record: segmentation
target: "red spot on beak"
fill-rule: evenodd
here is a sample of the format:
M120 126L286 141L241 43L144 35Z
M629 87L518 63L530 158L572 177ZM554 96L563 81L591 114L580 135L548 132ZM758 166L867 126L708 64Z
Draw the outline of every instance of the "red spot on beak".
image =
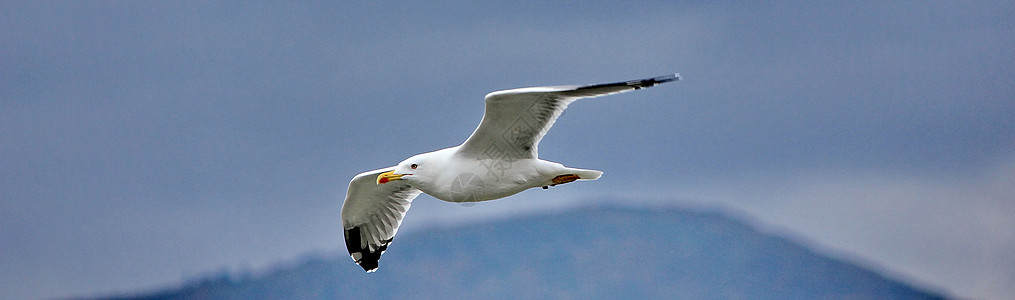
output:
M389 182L389 179L385 177L386 178L380 178L378 182L382 184Z

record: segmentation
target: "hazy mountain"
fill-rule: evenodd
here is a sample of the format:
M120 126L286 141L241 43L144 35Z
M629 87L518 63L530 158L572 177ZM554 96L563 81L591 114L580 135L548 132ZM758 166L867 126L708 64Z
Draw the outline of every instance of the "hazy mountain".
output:
M308 259L298 265L240 279L223 276L201 280L177 289L137 294L137 299L310 299L447 298L458 299L533 298L764 299L941 299L941 295L919 289L843 260L828 257L784 238L763 233L722 213L690 210L640 210L609 208L590 208L571 212L429 230L399 236L382 258L378 272L367 275L346 256Z

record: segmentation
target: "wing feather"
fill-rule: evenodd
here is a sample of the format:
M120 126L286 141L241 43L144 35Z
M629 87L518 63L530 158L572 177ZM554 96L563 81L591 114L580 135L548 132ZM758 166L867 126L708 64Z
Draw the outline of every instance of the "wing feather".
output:
M341 214L347 248L353 260L369 273L377 269L380 256L391 242L405 214L410 207L411 201L422 192L401 181L394 181L378 186L375 181L377 176L383 172L390 171L393 167L361 173L354 177L350 183Z
M595 97L630 91L653 86L666 82L679 80L679 73L666 76L612 83L578 86L553 86L522 88L498 91L488 94L485 98L486 107L484 116L480 124L474 132L459 149L459 153L478 157L508 160L512 160L538 157L538 144L569 104L581 98Z

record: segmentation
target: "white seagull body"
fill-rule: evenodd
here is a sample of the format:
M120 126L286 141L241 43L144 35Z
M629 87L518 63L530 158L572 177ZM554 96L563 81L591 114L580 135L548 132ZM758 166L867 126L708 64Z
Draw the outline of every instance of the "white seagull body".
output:
M462 145L412 156L395 166L357 174L350 183L341 214L347 248L354 261L369 273L377 270L379 257L391 242L412 200L422 192L442 200L452 202L475 202L503 198L533 187L547 187L579 180L596 180L602 175L602 171L570 168L558 163L538 159L537 149L539 142L567 106L575 100L635 90L679 79L679 74L614 83L579 86L553 86L522 88L493 92L485 96L485 114L479 126Z

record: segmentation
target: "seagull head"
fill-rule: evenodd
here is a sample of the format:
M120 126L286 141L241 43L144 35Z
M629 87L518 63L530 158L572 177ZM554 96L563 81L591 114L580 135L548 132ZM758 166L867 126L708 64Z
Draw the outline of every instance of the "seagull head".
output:
M427 163L432 153L424 153L409 158L401 162L390 171L379 174L376 180L377 185L382 184L397 180L409 179L422 173L425 173L426 168L424 167Z

